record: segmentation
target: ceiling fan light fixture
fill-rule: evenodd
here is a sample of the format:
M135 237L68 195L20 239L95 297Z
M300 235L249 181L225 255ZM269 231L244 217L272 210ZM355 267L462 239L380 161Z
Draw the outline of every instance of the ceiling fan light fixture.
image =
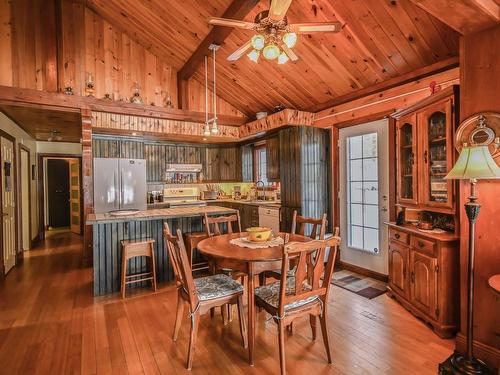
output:
M255 49L246 55L252 61L256 63L257 63L260 55L260 51L259 51Z
M293 32L288 32L283 35L283 41L285 45L289 48L293 48L296 45L297 41L297 34Z
M256 50L262 50L265 46L265 38L263 35L259 34L252 36L251 43L252 47Z
M289 57L287 56L285 52L281 52L281 53L278 57L278 64L284 64L289 61Z
M265 46L263 50L263 55L267 60L271 60L275 59L279 56L280 52L280 49L274 44L269 44Z

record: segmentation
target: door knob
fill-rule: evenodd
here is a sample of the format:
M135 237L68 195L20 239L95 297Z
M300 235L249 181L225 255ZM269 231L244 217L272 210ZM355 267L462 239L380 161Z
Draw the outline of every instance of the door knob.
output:
M8 216L8 213L1 213L1 215L2 217L7 216Z
M387 208L386 207L382 207L381 210L383 212L387 212Z

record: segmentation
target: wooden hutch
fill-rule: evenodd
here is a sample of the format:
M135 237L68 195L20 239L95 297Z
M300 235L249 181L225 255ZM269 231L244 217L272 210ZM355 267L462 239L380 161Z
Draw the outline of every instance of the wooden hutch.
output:
M452 86L436 93L416 104L392 114L396 121L396 199L399 217L402 223L398 225L394 222L387 223L389 232L389 295L396 299L411 312L431 325L436 333L442 337L452 337L458 329L459 311L459 225L457 205L457 187L453 181L443 179L452 167L455 159L454 137L458 119L458 86ZM433 230L422 230L416 225L421 222L431 223Z

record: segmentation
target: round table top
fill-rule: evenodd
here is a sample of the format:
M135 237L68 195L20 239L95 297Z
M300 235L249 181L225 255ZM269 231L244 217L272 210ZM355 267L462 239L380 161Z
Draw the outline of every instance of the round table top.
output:
M202 240L197 246L198 250L202 253L214 257L239 261L263 261L278 260L282 259L283 254L283 250L282 246L277 246L266 248L251 249L251 248L237 246L230 243L231 239L242 237L246 235L246 231L241 233L226 234L224 235L216 236ZM307 242L311 240L310 238L302 235L290 234L290 242ZM279 233L282 236L286 233Z
M498 294L496 295L500 295L500 274L496 274L498 275L491 276L488 280L488 283L491 288Z

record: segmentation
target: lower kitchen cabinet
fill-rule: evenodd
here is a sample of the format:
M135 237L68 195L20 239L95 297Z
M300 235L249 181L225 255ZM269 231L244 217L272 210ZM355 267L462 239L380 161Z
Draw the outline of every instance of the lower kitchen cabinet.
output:
M389 280L388 293L397 300L412 313L429 324L439 336L445 338L452 337L458 329L459 305L459 237L451 233L441 234L429 234L422 232L411 226L397 226L389 222Z

